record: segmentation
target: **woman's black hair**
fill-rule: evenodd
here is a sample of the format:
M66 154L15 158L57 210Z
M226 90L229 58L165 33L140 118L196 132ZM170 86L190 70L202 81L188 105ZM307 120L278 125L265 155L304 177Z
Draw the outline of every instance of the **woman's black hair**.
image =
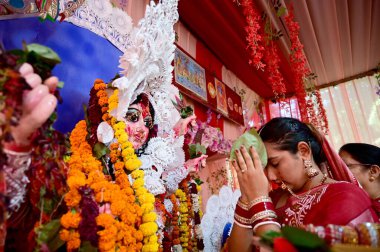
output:
M302 141L308 143L311 149L313 156L313 158L317 165L319 165L327 160L322 150L321 137L316 129L312 126L304 123L294 118L280 117L278 118L274 118L267 123L259 129L259 134L263 141L270 143L276 143L279 150L285 150L290 152L294 154L298 152L298 143Z
M149 140L153 137L156 137L157 135L157 127L154 123L155 113L154 109L148 98L146 94L142 93L139 95L138 95L136 99L130 104L132 105L141 102L149 104L149 108L151 116L153 121L152 122L154 126L150 129L149 130L148 139L139 149L135 150L136 155L139 157L144 154L145 154L145 149L147 148Z
M349 154L357 161L362 164L367 164L376 165L380 166L380 148L376 146L370 144L362 143L349 143L344 145L340 148L339 153L343 151L347 152ZM370 166L366 167L366 168L370 169Z

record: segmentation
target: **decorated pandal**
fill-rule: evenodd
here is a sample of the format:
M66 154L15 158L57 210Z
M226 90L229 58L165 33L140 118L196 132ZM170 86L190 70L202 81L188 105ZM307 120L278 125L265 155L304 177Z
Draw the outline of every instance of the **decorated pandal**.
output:
M30 3L29 13L36 13L45 8L45 17L65 19L79 26L85 27L105 37L123 52L120 61L121 75L112 80L95 79L90 91L84 119L78 122L67 137L53 129L55 117L51 117L33 134L32 141L33 151L14 152L3 147L0 153L2 173L6 187L2 189L1 247L7 251L21 249L43 251L228 251L228 240L233 225L241 224L234 213L241 194L234 179L228 158L222 161L224 173L218 170L210 174L223 177L223 181L215 188L208 188L212 195L202 205L202 182L199 176L205 161L205 150L199 143L207 146L215 152L226 153L244 146L255 146L264 165L267 161L266 152L256 131L248 131L231 146L231 142L220 140L217 129L196 123L192 110L184 105L177 88L172 83L175 33L172 26L178 21L177 0L167 0L147 6L145 16L136 27L129 26L123 31L117 29L104 31L99 28L108 22L108 18L89 11L91 5L98 1L76 1L59 12L56 1L48 1L50 6ZM283 227L283 231L261 238L264 249L276 249L276 238L280 237L293 246L305 249L323 251L329 246L335 251L373 250L380 246L380 226L374 223L360 223L356 227L335 225L321 226L308 225L295 227ZM45 79L50 77L51 68L60 61L58 56L47 48L36 45L31 45L16 55L4 52L1 56L0 106L2 115L0 141L5 142L12 138L12 127L23 121L22 106L23 92L29 89L26 75L18 69L19 58L35 57L34 66L46 64L48 69L43 68L35 72ZM189 159L184 151L184 146L193 143ZM199 127L204 135L203 142L196 142ZM21 233L26 240L24 244L18 244ZM59 88L50 92L59 99ZM309 242L310 247L301 242L304 238ZM236 159L234 151L230 160ZM258 217L255 221L259 223L262 218ZM279 86L278 95L283 92ZM18 89L12 88L15 83Z

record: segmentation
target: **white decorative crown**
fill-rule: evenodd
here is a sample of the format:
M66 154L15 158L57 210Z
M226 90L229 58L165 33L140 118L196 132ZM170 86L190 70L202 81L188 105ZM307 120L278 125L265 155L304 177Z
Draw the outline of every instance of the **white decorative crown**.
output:
M172 84L172 73L173 69L172 62L174 58L175 43L175 34L173 26L178 21L178 0L164 0L156 4L152 1L150 5L146 9L145 16L132 31L129 36L130 44L120 59L120 66L123 70L121 72L124 76L114 81L113 85L119 89L119 108L111 113L119 120L124 116L130 103L141 93L145 93L149 96L156 113L155 120L160 126L160 130L169 130L174 125L167 125L166 129L160 124L171 121L175 123L179 118L179 113L176 119L172 117L171 113L176 113L172 103L173 95L177 95L178 91Z

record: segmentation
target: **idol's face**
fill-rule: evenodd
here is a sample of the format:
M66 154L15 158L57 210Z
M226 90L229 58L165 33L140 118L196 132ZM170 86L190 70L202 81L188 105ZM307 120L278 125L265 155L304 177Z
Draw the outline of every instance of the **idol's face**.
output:
M125 117L126 121L126 131L129 137L129 141L133 144L134 149L136 150L142 147L145 142L147 142L149 134L149 130L153 127L153 119L150 112L149 105L142 102L131 105L128 109Z

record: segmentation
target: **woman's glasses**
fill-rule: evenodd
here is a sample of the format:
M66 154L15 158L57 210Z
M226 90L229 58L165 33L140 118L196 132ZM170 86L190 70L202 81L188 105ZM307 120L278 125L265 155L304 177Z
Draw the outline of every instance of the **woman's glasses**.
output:
M368 166L372 166L372 164L364 164L358 163L354 163L352 164L346 164L348 168L352 169L352 168L360 166L364 166L364 167Z
M125 117L126 121L129 122L135 123L139 121L140 117L141 116L142 116L140 111L136 109L132 108L130 109L128 109L128 110ZM144 123L144 124L147 128L152 129L154 125L153 124L153 120L151 116L149 115L143 119Z

